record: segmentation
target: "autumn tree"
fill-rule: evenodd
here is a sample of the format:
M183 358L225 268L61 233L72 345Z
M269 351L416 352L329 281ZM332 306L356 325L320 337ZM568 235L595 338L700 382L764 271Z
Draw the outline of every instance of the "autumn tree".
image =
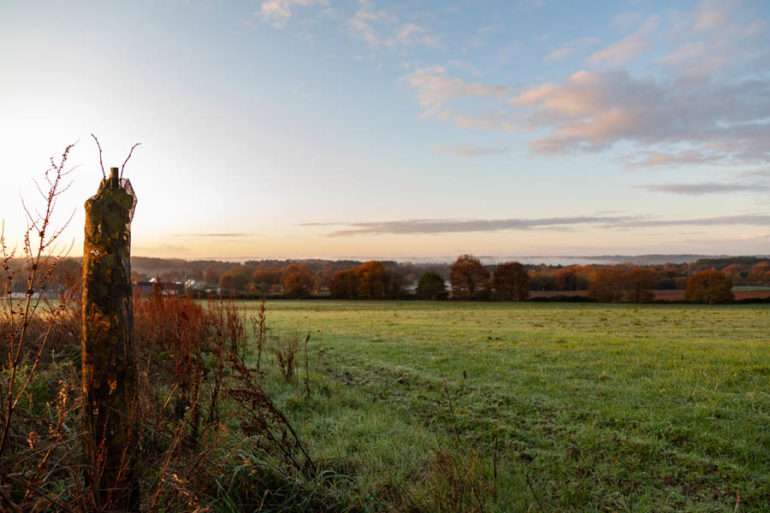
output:
M743 265L736 263L727 266L721 269L721 271L731 278L734 284L744 282L750 275L750 269Z
M569 291L584 290L588 287L588 281L585 268L580 266L571 266L569 267L561 268L554 273L554 282L555 280L557 290Z
M360 297L370 299L381 298L385 297L388 277L385 268L381 262L371 261L360 265L356 268L356 272L358 281L358 289Z
M416 294L419 299L432 300L446 299L447 295L447 292L444 278L437 273L432 271L427 271L421 275L417 287Z
M220 275L219 285L223 292L228 293L234 293L246 291L251 280L251 274L245 266L239 265L235 265Z
M729 276L722 272L717 270L712 269L698 272L689 277L686 290L686 298L688 301L708 304L715 304L731 302L734 298L732 291L732 281Z
M652 302L655 298L654 290L656 285L657 276L654 270L646 267L633 266L626 269L624 283L625 287L623 300L628 302L639 303Z
M529 277L527 272L523 265L517 262L509 262L498 265L495 270L493 276L493 286L496 298L503 300L525 301L529 296Z
M577 276L573 269L569 268L563 268L565 269L560 269L554 273L554 279L556 286L558 290L568 290L572 291L577 290Z
M452 297L458 299L471 299L479 297L488 291L489 283L489 272L481 263L479 259L470 255L462 255L453 263L450 269L450 279L452 291Z
M281 284L282 282L284 272L278 269L258 269L253 272L252 278L255 291L260 294L266 294L270 293L274 286Z
M357 290L359 298L370 299L374 299L395 298L399 296L401 287L400 279L393 270L388 270L382 262L374 261L370 261L362 264L355 268L355 272L357 280Z
M751 268L749 276L752 282L756 284L765 284L770 282L770 262L765 260L755 263Z
M314 286L314 281L313 274L305 264L290 264L282 273L281 281L283 288L283 292L284 296L293 298L308 297L312 293Z
M357 275L354 269L348 269L336 272L331 279L329 286L330 293L332 297L342 299L354 299L358 297L358 280Z
M559 290L553 272L546 268L534 269L530 277L530 286L532 290L545 291Z
M619 285L620 279L618 267L602 267L595 270L592 276L589 287L589 296L595 300L601 302L613 302L620 301L622 292Z
M595 271L589 287L589 296L598 301L605 302L623 302L644 303L654 300L654 289L656 282L656 273L651 269L634 266L619 266L601 267Z

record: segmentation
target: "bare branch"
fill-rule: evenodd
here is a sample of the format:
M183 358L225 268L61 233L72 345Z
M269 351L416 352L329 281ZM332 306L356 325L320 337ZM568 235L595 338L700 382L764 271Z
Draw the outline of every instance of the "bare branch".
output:
M130 158L131 158L134 151L137 147L141 145L141 143L137 141L131 148L128 155L123 163L121 167L120 173L120 177L118 178L123 179L124 169Z
M103 179L106 179L106 174L105 169L103 164L102 153L102 149L98 139L95 135L96 134L91 133L91 135L95 142L97 146L99 154L99 161L103 177Z

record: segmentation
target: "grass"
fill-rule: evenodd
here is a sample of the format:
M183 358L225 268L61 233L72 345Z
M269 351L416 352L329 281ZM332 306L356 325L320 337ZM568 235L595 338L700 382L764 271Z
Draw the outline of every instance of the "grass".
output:
M266 307L271 338L310 331L312 394L306 399L301 381L293 386L273 378L269 387L322 464L339 472L343 491L368 511L454 511L445 504L453 465L474 471L460 487L481 483L479 499L470 499L463 511L607 511L652 512L770 511L770 309L761 305L706 307L679 305L629 306L625 305L386 302L272 301ZM258 303L240 303L245 314L256 310Z

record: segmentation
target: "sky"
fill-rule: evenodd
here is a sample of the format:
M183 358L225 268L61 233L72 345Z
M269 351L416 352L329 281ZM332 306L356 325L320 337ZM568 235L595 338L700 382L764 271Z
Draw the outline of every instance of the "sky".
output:
M138 0L131 2L0 0L0 216L9 245L18 245L26 223L21 202L38 206L34 183L67 144L76 143L70 159L72 186L58 202L55 223L72 218L60 241L60 249L77 257L82 249L83 202L96 191L101 175L93 133L100 138L106 166L120 166L134 142L142 143L124 170L139 197L133 227L133 253L140 256L231 259L268 258L363 258L438 259L466 253L487 256L695 253L700 254L770 254L770 2L760 0L676 1L434 0Z

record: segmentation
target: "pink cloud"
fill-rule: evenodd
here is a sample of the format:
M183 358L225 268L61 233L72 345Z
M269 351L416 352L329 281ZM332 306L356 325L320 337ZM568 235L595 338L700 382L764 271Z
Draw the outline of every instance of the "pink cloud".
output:
M770 127L765 121L770 115L770 82L758 80L718 85L697 83L686 87L672 82L636 78L624 71L601 72L582 71L572 74L563 84L548 83L524 89L510 103L529 112L528 121L532 129L545 130L546 135L531 142L532 150L541 153L560 153L577 149L594 151L603 149L624 141L644 147L690 145L715 157L755 161L770 158ZM665 163L665 157L674 160L675 153L658 150L640 161L661 165Z
M647 49L649 36L658 28L660 20L656 15L647 19L641 26L638 31L603 49L594 53L589 57L588 62L593 65L604 64L615 66L626 64Z

